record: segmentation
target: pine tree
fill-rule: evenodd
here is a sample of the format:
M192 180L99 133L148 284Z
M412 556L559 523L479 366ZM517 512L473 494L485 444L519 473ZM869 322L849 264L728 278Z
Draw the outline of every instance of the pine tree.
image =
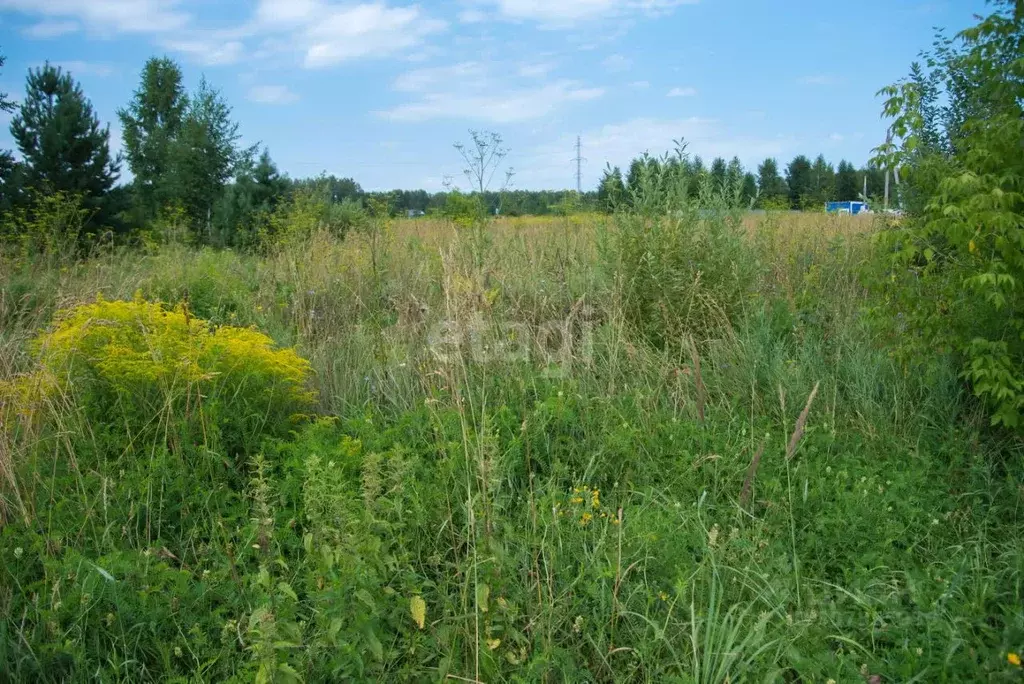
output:
M726 188L727 174L727 166L725 160L720 157L716 157L713 161L710 170L710 175L715 192L719 192Z
M757 183L756 178L753 173L747 172L743 177L742 181L741 200L745 206L750 207L757 198L758 194Z
M613 211L625 201L626 195L626 190L621 171L619 167L613 168L609 165L606 169L600 183L597 195L599 207L604 211L609 212Z
M729 161L726 172L726 181L729 192L735 192L737 188L741 188L743 183L744 173L744 168L739 158L735 156Z
M271 158L268 150L264 149L256 165L246 164L244 169L239 169L235 182L227 187L217 203L214 212L214 229L216 233L216 242L221 245L250 246L255 244L261 224L287 194L291 185L290 181L281 175Z
M842 160L838 167L835 180L835 199L838 201L857 201L860 197L862 189L858 181L858 175L854 166L846 160Z
M139 208L144 218L151 218L168 204L174 202L173 181L171 174L174 146L178 142L188 105L188 97L183 88L181 70L175 62L167 58L150 58L143 69L140 85L128 106L117 112L123 128L127 160L134 177L133 184Z
M6 212L12 209L17 200L19 187L20 166L8 150L0 150L0 213ZM9 99L8 94L0 91L0 112L13 112L16 108L16 103ZM4 66L6 60L4 56L0 55L0 69Z
M777 161L772 157L764 160L758 168L758 186L759 190L758 201L759 206L775 208L780 204L787 201L787 189L785 180L779 174Z
M788 187L790 207L794 209L800 209L809 196L812 185L812 164L805 155L799 155L791 161L786 170L786 182Z
M83 206L92 213L92 220L100 225L107 225L112 218L113 208L108 201L108 196L118 175L119 161L111 157L109 147L109 128L101 128L91 104L71 76L48 64L28 73L25 99L10 126L11 132L22 155L24 182L30 188L48 192L62 192L81 197Z
M13 112L16 108L16 103L9 99L7 92L0 92L0 112ZM5 65L6 59L3 55L0 55L0 70Z

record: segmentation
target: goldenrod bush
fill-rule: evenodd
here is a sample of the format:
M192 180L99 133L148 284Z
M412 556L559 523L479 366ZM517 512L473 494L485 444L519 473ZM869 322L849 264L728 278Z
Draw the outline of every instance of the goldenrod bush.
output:
M133 301L96 301L59 312L52 329L36 339L33 348L39 367L32 376L56 378L47 391L71 392L75 403L93 426L115 425L135 435L137 443L149 443L141 438L164 434L172 451L187 443L229 456L247 453L258 447L262 437L285 435L316 399L308 387L310 364L291 349L278 349L269 337L253 329L228 326L213 327L205 320L191 316L184 304L172 308L136 297Z

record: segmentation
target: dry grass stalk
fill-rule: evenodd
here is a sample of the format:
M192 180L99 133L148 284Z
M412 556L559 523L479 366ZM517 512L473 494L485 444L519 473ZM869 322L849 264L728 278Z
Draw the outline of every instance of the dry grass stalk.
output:
M748 469L741 493L740 498L740 504L741 508L746 508L750 498L753 484L766 443L762 442L754 456Z
M798 444L804 433L806 422L813 402L819 389L820 380L814 387L808 398L807 402L797 421L787 447L786 459L789 460L794 456Z

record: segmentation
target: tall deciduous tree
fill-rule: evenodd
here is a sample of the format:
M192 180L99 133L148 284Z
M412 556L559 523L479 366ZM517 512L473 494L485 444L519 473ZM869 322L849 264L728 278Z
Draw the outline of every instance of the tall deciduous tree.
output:
M48 64L29 72L25 99L9 127L23 158L24 183L29 187L51 192L61 192L81 196L83 207L91 211L93 220L103 226L112 218L112 208L107 200L110 191L118 176L120 162L111 156L109 146L109 127L101 127L90 102L70 75Z
M823 155L819 155L815 160L811 170L811 184L810 195L814 202L820 207L832 199L835 191L835 171L832 166L826 160Z
M182 82L182 71L172 59L155 57L148 60L143 69L140 84L128 106L118 111L122 127L128 165L133 174L137 201L145 217L150 218L174 199L172 174L173 148L178 142L188 106L188 98Z
M189 101L177 143L172 146L171 164L174 196L184 209L195 230L205 232L209 239L213 208L228 182L240 168L251 162L256 148L240 148L239 125L231 119L232 110L217 90L211 87L204 78Z

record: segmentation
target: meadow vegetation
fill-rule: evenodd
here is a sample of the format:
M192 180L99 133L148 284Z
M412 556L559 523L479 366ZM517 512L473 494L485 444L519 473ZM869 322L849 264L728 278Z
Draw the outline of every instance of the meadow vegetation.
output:
M205 245L180 213L163 208L129 241L87 230L88 209L75 194L52 192L7 215L0 258L0 681L900 682L1021 681L1024 646L1024 474L1020 438L1020 373L1021 83L1024 16L1005 8L936 58L932 76L917 75L887 90L895 134L879 158L905 167L906 217L747 212L742 177L724 184L675 172L689 161L683 154L643 166L609 213L585 213L567 202L556 217L490 218L480 194L457 195L438 217L395 220L386 203L346 204L314 186L262 204L232 228L234 249ZM942 85L989 118L930 120L925 88ZM218 244L215 222L206 221L207 243Z
M926 375L905 367L887 347L877 317L877 222L872 218L742 214L721 197L676 211L501 220L479 231L452 221L378 219L344 235L302 221L309 208L282 208L282 240L255 254L168 243L148 249L100 248L86 260L43 250L4 257L2 293L3 506L0 652L5 680L301 680L653 681L828 680L1012 680L1020 674L1006 659L1022 641L1020 487L1015 441L989 430L950 358L933 360Z

